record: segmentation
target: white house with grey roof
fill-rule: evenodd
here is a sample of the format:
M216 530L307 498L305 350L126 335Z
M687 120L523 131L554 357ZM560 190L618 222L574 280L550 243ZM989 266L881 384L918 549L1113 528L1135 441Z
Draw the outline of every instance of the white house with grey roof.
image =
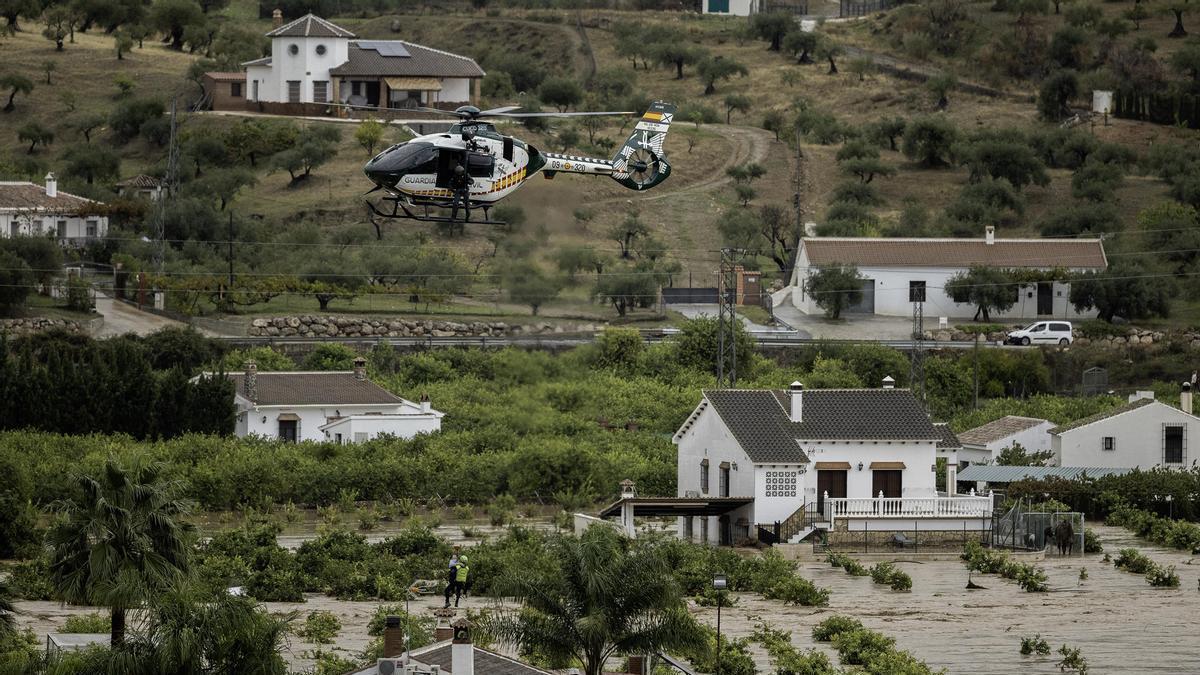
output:
M1028 453L1043 452L1051 449L1051 441L1050 430L1056 425L1046 419L1009 415L963 432L956 435L963 445L958 455L961 462L960 469L969 465L993 463L1003 450L1019 445Z
M917 238L801 237L789 290L792 304L802 312L813 314L823 311L804 287L806 279L824 265L855 265L862 276L862 300L843 312L892 316L912 316L914 302L922 301L924 317L970 318L976 314L974 305L955 303L943 289L951 278L976 266L1033 271L1070 273L1103 270L1108 266L1101 239L1002 239L995 236L994 227L988 226L980 239ZM1069 301L1070 284L1066 281L1049 280L1012 286L1015 304L1009 310L992 313L991 318L1010 319L1095 317L1095 311L1077 312Z
M1051 449L1054 453L1052 463L1060 467L1151 468L1188 468L1196 466L1200 453L1190 447L1200 435L1200 419L1192 414L1192 393L1190 383L1183 383L1179 408L1155 400L1151 392L1137 394L1125 405L1050 429Z
M798 541L817 529L932 530L982 529L992 506L986 497L942 495L937 491L936 466L940 446L943 456L951 457L957 442L947 428L938 429L910 390L891 387L890 377L883 388L806 390L797 382L787 390L704 390L701 402L672 438L678 449L676 512L681 515L680 535L696 541L726 544L761 538L781 523L780 541ZM668 505L647 500L640 513L668 513ZM682 505L695 504L694 515L685 515ZM635 499L632 515L640 515Z
M418 434L439 432L444 413L433 410L426 396L419 402L407 401L366 378L365 360L358 358L352 371L278 372L258 372L255 363L248 363L243 371L226 373L235 385L236 436L243 437L252 435L291 442L312 441L344 444L363 442L385 435L400 438L410 438Z
M266 34L271 40L271 55L245 63L245 86L237 86L238 93L244 92L246 106L268 108L272 104L309 104L309 109L295 105L297 111L315 114L320 107L333 103L362 107L404 108L419 106L453 108L459 105L478 102L480 82L485 73L472 58L400 40L362 40L349 30L314 15L308 14L291 22L282 23ZM271 108L282 112L287 108ZM236 97L221 100L236 101Z

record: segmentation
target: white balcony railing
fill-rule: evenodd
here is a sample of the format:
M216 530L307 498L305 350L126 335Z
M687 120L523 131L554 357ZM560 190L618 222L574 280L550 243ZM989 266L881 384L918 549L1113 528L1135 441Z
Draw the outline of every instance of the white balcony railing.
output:
M992 509L992 498L988 496L962 496L958 497L893 498L880 497L872 498L827 498L825 507L826 515L833 518L845 517L856 518L981 518L990 516Z

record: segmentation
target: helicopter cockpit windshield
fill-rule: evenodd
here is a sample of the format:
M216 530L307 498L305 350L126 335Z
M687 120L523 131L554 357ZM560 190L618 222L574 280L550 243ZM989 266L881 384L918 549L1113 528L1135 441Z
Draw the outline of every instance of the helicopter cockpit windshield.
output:
M370 162L365 169L366 174L374 181L393 185L402 177L409 174L432 174L437 171L439 150L433 143L420 142L411 142L394 146L381 153Z

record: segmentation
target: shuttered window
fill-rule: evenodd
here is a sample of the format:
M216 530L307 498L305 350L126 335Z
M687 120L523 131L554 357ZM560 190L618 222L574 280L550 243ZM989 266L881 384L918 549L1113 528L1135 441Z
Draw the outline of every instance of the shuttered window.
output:
M287 81L288 95L288 101L292 103L298 103L301 99L301 81Z

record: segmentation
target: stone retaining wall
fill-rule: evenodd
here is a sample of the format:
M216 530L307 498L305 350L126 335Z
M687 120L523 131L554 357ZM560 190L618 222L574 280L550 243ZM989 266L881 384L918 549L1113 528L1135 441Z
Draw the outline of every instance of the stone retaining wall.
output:
M458 337L536 335L582 332L594 332L600 328L594 324L554 325L547 323L515 324L477 321L465 322L390 318L377 319L358 317L315 315L298 315L254 319L248 330L248 336L295 337L323 337L330 336L349 337L372 336L401 337Z
M1122 335L1093 338L1084 337L1078 328L1073 331L1075 339L1074 344L1080 346L1091 345L1105 347L1137 347L1169 342L1184 343L1200 350L1200 332L1191 331L1171 333L1163 331L1128 327ZM975 339L974 333L949 328L949 329L925 330L925 339L937 342L969 342ZM992 332L984 336L985 341L992 343L1003 342L1006 336L1006 332Z
M27 318L0 319L0 333L23 334L56 329L62 329L74 333L86 332L86 328L77 321L71 320L41 317L31 317Z

